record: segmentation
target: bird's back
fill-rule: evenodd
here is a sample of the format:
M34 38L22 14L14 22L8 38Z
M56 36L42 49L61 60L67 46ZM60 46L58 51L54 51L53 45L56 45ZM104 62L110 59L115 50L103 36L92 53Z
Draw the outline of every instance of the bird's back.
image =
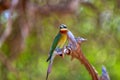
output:
M48 62L50 60L53 54L53 52L55 49L61 37L61 34L59 32L56 37L55 37L51 47L50 50L49 55L50 55L47 60Z

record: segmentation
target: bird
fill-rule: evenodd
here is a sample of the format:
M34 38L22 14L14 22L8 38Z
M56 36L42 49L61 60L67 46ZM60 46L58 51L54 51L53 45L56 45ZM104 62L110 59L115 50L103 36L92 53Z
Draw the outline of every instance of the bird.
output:
M47 60L47 63L49 60L49 64L47 72L46 80L48 79L48 76L51 71L52 64L54 59L56 55L57 54L54 54L55 49L56 50L59 50L63 48L67 40L67 34L68 30L66 25L65 24L61 24L60 27L60 29L58 33L54 39L51 47L50 46L49 56ZM64 54L63 52L61 56L65 57L64 56Z

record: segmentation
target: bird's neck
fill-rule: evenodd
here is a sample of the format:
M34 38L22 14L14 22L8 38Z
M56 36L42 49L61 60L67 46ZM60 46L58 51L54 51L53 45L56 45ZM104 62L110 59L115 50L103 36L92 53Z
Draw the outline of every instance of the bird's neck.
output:
M64 34L67 33L67 30L60 30L60 33Z

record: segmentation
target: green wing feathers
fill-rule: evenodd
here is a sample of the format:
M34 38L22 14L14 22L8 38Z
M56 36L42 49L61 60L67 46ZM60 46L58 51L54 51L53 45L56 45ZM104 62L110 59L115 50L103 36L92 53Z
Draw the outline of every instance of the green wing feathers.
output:
M55 37L51 47L50 50L49 55L50 53L50 55L47 60L47 62L50 60L53 54L53 52L55 49L60 39L61 35L59 32L56 37Z

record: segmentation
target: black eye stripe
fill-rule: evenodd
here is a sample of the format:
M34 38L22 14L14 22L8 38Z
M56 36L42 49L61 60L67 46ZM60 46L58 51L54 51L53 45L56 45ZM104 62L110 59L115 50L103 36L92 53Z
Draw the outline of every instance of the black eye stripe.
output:
M62 24L60 25L60 29L65 28L67 28L66 25Z
M60 26L60 29L64 28L62 27L64 26Z
M65 25L64 28L67 28Z

